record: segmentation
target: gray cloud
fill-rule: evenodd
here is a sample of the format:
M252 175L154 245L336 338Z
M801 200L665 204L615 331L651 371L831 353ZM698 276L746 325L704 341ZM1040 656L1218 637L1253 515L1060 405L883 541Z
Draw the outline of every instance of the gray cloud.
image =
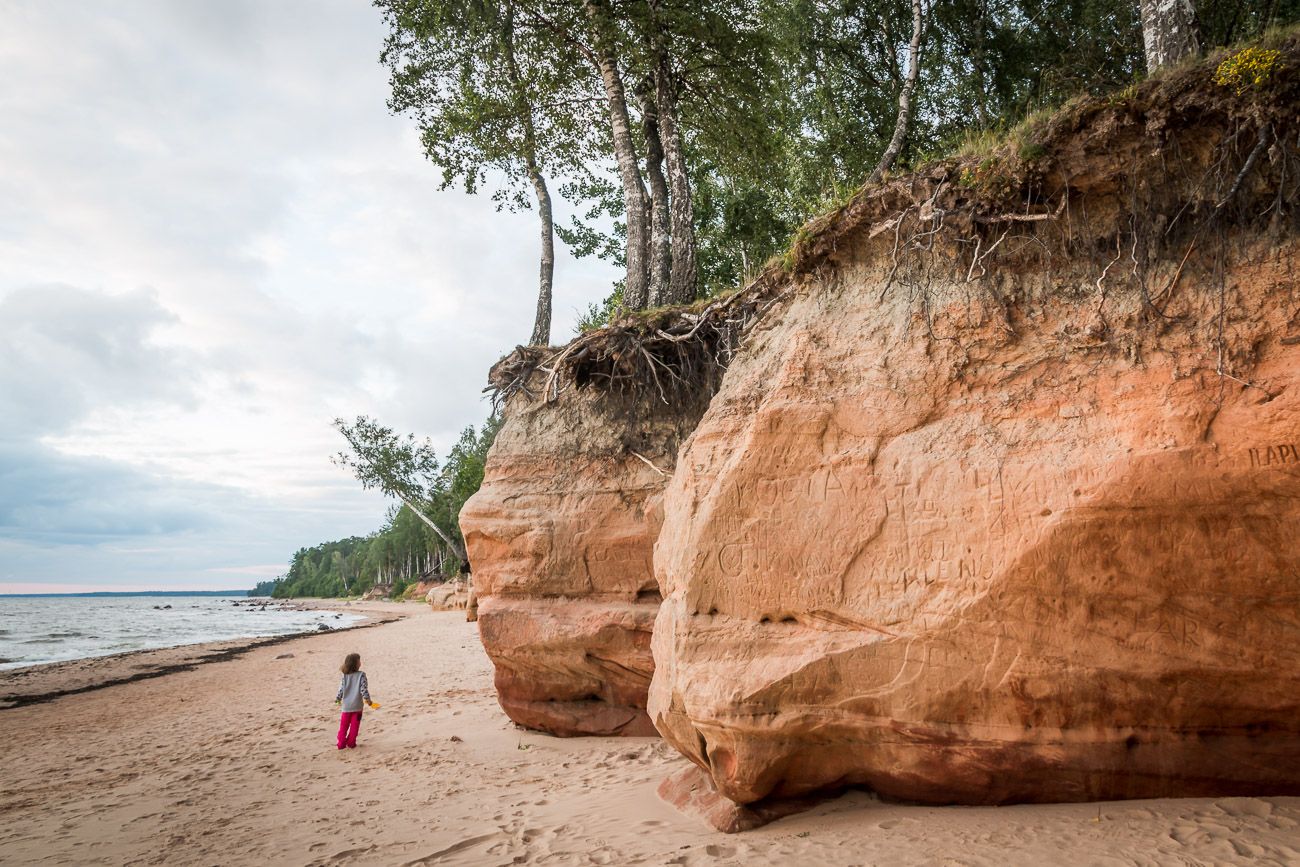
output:
M230 499L230 493L217 487L157 478L111 461L65 456L45 447L29 446L0 446L0 536L44 545L92 545L126 537L147 537L204 530L221 523L220 514L213 507Z
M197 377L184 353L152 344L154 330L176 320L151 293L141 291L115 296L54 284L15 290L0 298L0 420L0 435L10 438L58 432L97 405L159 402L191 405Z

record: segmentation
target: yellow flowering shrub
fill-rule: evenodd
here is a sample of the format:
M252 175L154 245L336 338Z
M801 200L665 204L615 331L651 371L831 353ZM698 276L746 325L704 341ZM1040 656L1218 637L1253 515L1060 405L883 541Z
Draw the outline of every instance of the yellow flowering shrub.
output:
M1272 73L1276 68L1281 55L1279 50L1261 48L1251 46L1226 57L1217 67L1213 80L1218 85L1232 88L1239 96L1252 89L1261 87L1267 83Z

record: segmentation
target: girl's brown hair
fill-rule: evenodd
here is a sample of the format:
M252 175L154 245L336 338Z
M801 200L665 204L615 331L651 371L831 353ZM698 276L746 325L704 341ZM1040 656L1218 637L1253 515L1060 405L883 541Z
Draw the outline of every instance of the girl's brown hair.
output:
M359 653L354 653L347 654L342 666L341 671L344 675L354 673L360 670L360 662L361 658Z

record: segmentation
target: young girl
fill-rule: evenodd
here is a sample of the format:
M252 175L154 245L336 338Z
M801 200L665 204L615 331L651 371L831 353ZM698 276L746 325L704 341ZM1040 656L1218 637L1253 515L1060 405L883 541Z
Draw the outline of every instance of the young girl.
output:
M368 683L365 673L360 670L360 654L351 652L346 657L342 666L342 678L335 702L342 707L337 740L337 749L355 748L362 714L363 703L373 708L379 706L372 702L368 689Z

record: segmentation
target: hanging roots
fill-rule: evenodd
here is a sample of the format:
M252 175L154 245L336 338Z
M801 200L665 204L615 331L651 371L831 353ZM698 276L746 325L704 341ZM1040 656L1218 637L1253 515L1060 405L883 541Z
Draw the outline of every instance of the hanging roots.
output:
M535 401L553 401L564 389L588 387L637 399L649 397L667 406L696 401L702 393L711 395L750 329L768 310L787 295L772 274L766 273L740 291L689 307L661 309L628 316L607 327L585 333L562 347L519 347L492 367L486 391L498 408L520 393Z

